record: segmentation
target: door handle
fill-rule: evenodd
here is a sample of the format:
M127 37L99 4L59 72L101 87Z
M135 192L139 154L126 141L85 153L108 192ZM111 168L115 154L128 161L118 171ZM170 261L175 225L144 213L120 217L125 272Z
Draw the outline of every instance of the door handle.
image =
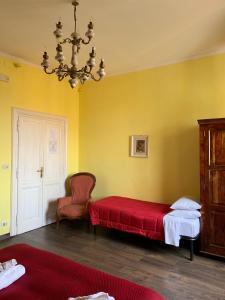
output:
M40 173L40 178L44 177L43 176L44 171L44 167L41 167L40 170L38 170L36 171Z

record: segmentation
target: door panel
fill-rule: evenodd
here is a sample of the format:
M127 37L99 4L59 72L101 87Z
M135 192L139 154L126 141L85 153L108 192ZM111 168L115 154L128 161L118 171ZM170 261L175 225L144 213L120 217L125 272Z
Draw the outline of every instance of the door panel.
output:
M210 189L211 195L210 200L211 198L211 204L216 204L223 205L225 208L225 185L223 184L225 181L225 170L212 170L214 171L210 171Z
M63 161L64 145L62 136L64 128L63 123L59 120L47 120L45 123L45 129L46 137L44 151L44 165L45 167L43 179L43 204L44 208L43 215L43 225L51 223L55 221L57 198L64 196L64 166Z
M42 196L41 191L39 186L30 187L27 189L23 189L22 198L21 196L22 220L23 220L22 225L22 230L23 232L31 230L40 227L42 223L42 217L41 210L42 212L41 202L40 200Z
M42 125L40 120L36 120L28 117L24 117L19 120L19 129L18 136L19 140L18 171L18 206L17 219L18 233L20 233L40 227L42 224L42 184L40 176L38 171L40 168L42 161L41 136L42 129Z
M220 166L221 165L225 166L225 130L223 129L220 129L216 130L210 130L211 137L211 141L212 147L210 153L211 151L212 164L216 166Z
M212 233L211 235L210 246L222 247L224 250L225 246L225 233L224 235L225 229L225 210L224 212L220 211L212 211L210 217L211 223L211 227Z
M57 200L62 194L60 187L61 186L57 183L47 183L49 184L45 184L44 192L43 209L43 225L45 225L54 222L56 218L56 212Z

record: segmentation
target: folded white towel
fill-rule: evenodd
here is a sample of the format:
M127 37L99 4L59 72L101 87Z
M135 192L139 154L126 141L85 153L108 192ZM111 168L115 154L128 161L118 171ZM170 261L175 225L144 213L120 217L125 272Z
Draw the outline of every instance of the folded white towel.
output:
M7 270L3 270L5 271L0 272L0 290L6 287L7 287L18 279L23 275L25 274L25 267L22 265L15 265L17 266L12 266Z
M92 300L90 299L101 300L115 300L114 298L108 295L108 293L100 292L99 293L87 296L83 296L74 298L71 297L67 299L70 300L90 300L88 299Z
M5 262L1 263L0 264L0 272L6 270L7 270L11 267L17 265L17 263L16 259L12 259Z

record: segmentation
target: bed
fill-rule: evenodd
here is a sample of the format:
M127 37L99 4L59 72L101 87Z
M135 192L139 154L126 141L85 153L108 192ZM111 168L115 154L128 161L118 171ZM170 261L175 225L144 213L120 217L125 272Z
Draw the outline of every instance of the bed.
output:
M169 204L165 204L143 201L140 200L117 196L111 196L104 198L90 204L89 209L91 223L94 227L96 233L96 226L99 225L105 227L119 230L144 236L151 239L164 241L164 232L163 219L165 215L171 211ZM180 225L182 230L181 235L181 239L186 239L190 241L190 260L193 260L193 242L198 238L200 229L199 219L195 220L189 219L179 218Z
M17 244L0 250L0 261L6 261L10 259L15 258L17 262L25 266L27 273L7 288L0 290L0 300L7 300L18 299L29 300L66 300L70 297L75 297L93 294L101 291L106 292L117 300L163 300L164 298L156 292L151 289L147 288L141 286L88 267L49 252L38 249L25 244Z
M91 221L92 225L100 225L104 227L112 228L120 230L127 232L134 233L144 236L151 239L160 240L164 240L163 218L170 210L169 205L149 202L123 197L114 196L110 196L97 201L92 203L89 208L90 216Z

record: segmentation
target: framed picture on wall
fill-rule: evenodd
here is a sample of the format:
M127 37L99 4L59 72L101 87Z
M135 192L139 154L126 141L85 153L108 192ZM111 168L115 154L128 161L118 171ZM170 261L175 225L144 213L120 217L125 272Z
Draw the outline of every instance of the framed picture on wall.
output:
M148 157L148 136L146 135L132 135L130 138L130 156L135 157Z

